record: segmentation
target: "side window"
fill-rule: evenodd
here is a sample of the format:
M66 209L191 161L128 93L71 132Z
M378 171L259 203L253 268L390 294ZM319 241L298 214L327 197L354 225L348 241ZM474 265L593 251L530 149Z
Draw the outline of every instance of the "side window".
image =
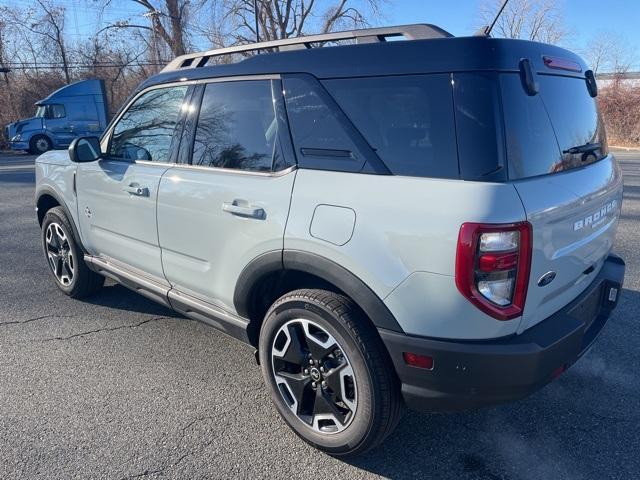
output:
M314 78L307 75L292 76L284 77L284 86L287 112L299 166L303 168L357 172L362 170L365 162L365 156L360 152L364 149L353 141L353 126L336 105L334 101Z
M249 80L245 81L234 81L206 84L195 134L192 159L193 165L242 170L269 172L280 154L278 146L278 125L272 88L272 82L268 80Z
M502 133L500 94L497 73L492 72L453 73L453 83L458 153L461 175L464 180L497 181L506 181L506 172L504 154L504 141Z
M64 105L60 104L53 104L48 106L49 108L48 115L47 117L51 119L57 119L64 118L66 115L65 109Z
M450 75L446 74L433 74L327 80L323 83L349 118L393 174L398 175L447 178L459 178L452 96Z
M154 89L145 93L133 103L116 123L112 135L109 153L111 157L135 160L144 160L162 162L168 162L171 144L183 101L188 88L187 86Z

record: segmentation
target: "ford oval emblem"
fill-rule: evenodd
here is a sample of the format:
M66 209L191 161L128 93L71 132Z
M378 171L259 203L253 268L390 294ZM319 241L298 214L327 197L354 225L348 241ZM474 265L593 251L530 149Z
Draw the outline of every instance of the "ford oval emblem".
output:
M543 287L549 284L554 280L556 276L556 272L553 271L549 271L540 277L540 278L537 283L539 287Z

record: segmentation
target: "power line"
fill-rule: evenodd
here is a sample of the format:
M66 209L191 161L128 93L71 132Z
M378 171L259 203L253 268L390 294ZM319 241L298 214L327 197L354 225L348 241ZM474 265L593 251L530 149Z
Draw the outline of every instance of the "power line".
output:
M21 62L3 62L4 66L10 65L21 66L58 66L63 67L65 64L59 61L45 61L41 62L33 61L27 61ZM117 65L128 64L128 63L109 61L90 61L84 62L78 61L66 62L67 67L68 66L102 65ZM150 64L148 65L157 64L166 65L170 60L159 59L155 62L141 62L140 65L145 64Z
M82 69L105 68L133 68L147 66L165 66L167 63L142 62L144 63L126 64L115 64L117 63L108 64L104 63L100 64L68 64L67 68ZM0 69L0 71L30 70L45 69L63 69L65 65L59 64L41 64L23 65L11 66L11 64L5 64L6 68Z

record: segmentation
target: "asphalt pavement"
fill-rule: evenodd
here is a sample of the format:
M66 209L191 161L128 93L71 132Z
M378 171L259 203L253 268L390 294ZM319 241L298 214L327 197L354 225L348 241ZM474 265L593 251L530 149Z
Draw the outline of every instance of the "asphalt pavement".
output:
M34 184L33 157L0 155L0 478L106 479L309 478L552 479L627 479L640 477L640 249L640 152L618 152L625 175L625 198L615 251L627 261L626 283L618 308L595 346L562 377L526 400L491 408L456 414L406 413L397 430L379 449L346 462L329 457L307 446L289 430L272 407L250 348L202 324L184 318L111 282L97 295L85 301L70 300L55 288L40 247L40 236L33 205Z

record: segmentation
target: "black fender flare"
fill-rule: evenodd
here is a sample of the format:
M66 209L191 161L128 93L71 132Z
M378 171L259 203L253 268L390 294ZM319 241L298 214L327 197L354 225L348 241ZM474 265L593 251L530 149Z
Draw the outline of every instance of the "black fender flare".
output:
M271 251L257 257L244 268L237 281L234 293L234 305L238 314L245 318L249 318L251 295L253 289L265 276L288 270L297 270L314 275L332 284L352 299L364 312L377 328L383 328L395 332L404 333L397 321L383 301L361 279L338 263L316 254L298 250L286 250L280 251Z
M35 202L36 204L36 215L38 215L38 204L43 196L47 195L53 198L64 211L72 228L74 237L83 252L86 254L87 252L82 243L80 235L73 216L71 214L66 204L56 192L53 188L45 185L39 188L36 194ZM38 217L38 222L41 227L41 223Z

